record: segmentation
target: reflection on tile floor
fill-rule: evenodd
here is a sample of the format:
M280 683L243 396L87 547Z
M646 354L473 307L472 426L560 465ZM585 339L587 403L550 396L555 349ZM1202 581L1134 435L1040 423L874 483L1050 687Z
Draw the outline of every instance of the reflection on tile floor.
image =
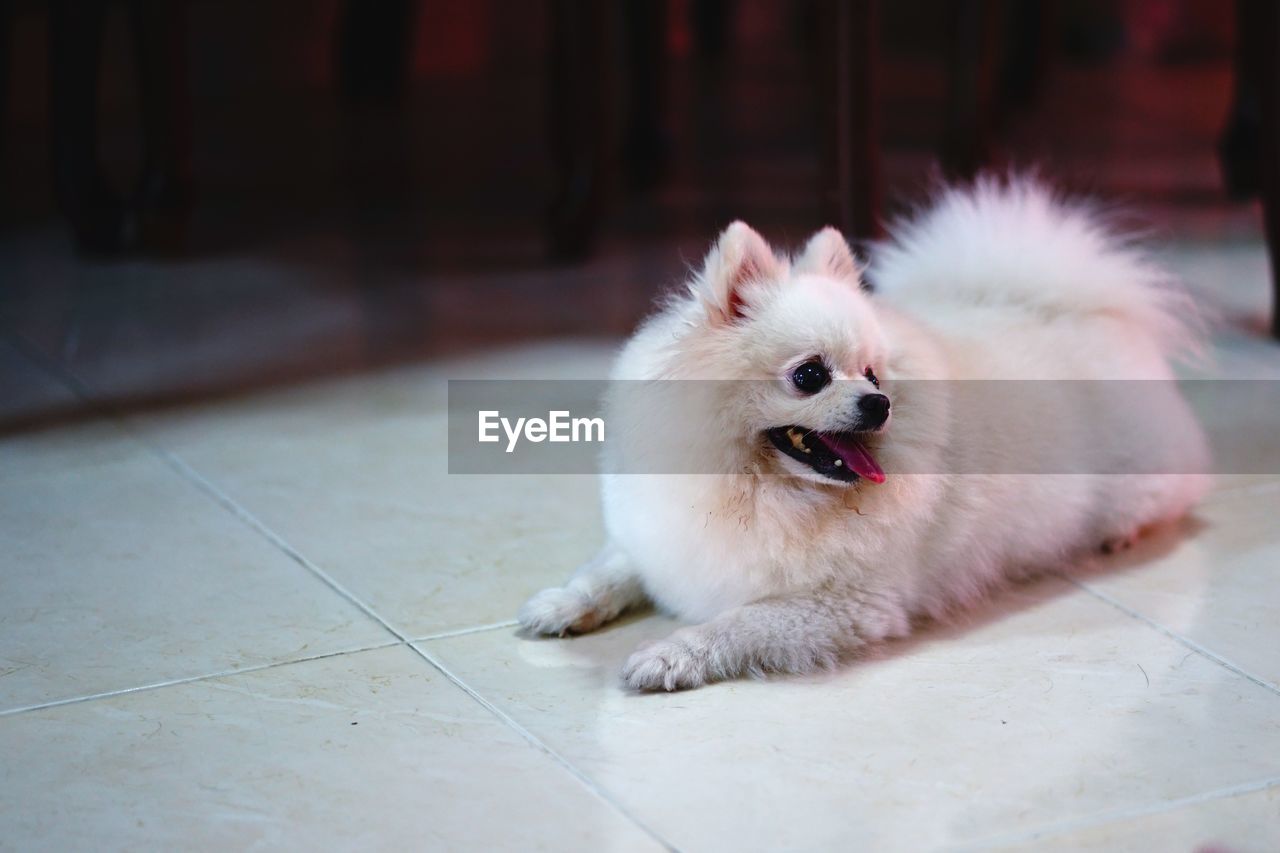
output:
M145 448L122 436L116 459L82 467L60 455L46 456L44 465L17 480L0 480L0 505L4 506L3 676L0 681L0 706L9 709L364 646L393 638L378 625L230 513L212 512L210 499Z
M661 845L600 796L459 689L407 647L395 646L25 713L5 719L5 767L23 781L7 786L0 810L5 842L19 848L96 849L146 847L157 849L245 849L250 847L312 849L487 849L519 839L521 849L662 850Z
M787 848L802 832L806 849L927 849L1089 822L1249 781L1280 778L1280 695L1213 662L1065 580L1050 580L1012 593L964 626L926 630L919 638L829 676L770 682L727 683L688 693L639 696L618 691L615 672L639 642L663 637L672 627L665 620L647 619L569 641L517 639L496 630L423 643L443 665L608 790L624 792L637 817L680 849Z
M1187 849L1273 850L1280 846L1280 584L1280 468L1224 478L1185 537L1156 539L1070 580L1051 579L1016 589L956 625L938 626L828 676L724 684L684 695L634 696L619 689L617 667L636 643L665 634L673 623L650 613L584 639L539 641L518 636L509 620L526 594L561 578L596 546L602 532L592 477L449 477L444 466L444 379L491 376L599 377L639 296L595 296L607 320L595 340L557 336L555 311L512 296L541 318L542 342L378 359L361 347L367 327L315 354L330 323L352 330L352 306L313 300L315 290L278 299L307 316L280 341L267 323L249 350L268 340L269 381L242 383L249 359L210 314L180 320L178 298L131 331L117 326L130 299L165 303L165 294L119 295L118 313L44 310L56 294L5 305L0 354L0 542L0 846L72 848L301 846L549 849L918 848ZM1256 243L1218 252L1205 245L1176 253L1193 283L1249 323L1265 311ZM1280 375L1280 347L1234 327L1216 335L1214 359L1189 375L1243 378ZM599 284L581 274L563 282L567 299ZM262 306L277 297L232 289L228 298ZM395 312L395 293L367 318L376 327ZM196 366L197 400L182 395L185 366ZM156 341L146 335L172 313L178 327ZM629 275L606 256L595 272ZM283 379L305 361L307 382ZM1240 413L1214 412L1229 429Z

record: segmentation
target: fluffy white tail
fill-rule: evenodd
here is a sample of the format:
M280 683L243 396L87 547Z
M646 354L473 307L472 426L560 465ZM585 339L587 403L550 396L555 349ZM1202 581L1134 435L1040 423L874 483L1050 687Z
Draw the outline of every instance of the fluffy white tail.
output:
M1170 274L1151 261L1131 240L1109 228L1103 217L1086 203L1065 200L1034 177L985 177L966 188L943 188L927 209L890 227L891 239L875 247L872 256L872 280L878 289L913 301L921 299L1024 306L1041 312L1115 315L1140 324L1158 339L1167 353L1188 355L1200 351L1204 324L1201 314Z

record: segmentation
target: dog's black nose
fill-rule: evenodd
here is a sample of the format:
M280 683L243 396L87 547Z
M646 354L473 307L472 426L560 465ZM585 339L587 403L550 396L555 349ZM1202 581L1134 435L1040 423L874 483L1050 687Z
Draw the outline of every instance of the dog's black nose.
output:
M862 429L874 429L884 424L888 417L891 403L888 397L879 393L863 395L858 401L859 419L859 424Z

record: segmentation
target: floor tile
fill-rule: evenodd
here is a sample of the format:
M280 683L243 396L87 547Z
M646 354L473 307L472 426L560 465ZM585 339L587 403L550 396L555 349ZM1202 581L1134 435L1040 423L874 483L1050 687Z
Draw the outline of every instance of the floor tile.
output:
M4 544L4 568L0 576L0 710L374 644L391 638L383 628L137 443L102 424L93 444L49 447L29 460L22 477L0 478L0 539Z
M1246 494L1260 494L1280 490L1280 475L1266 474L1252 475L1240 474L1227 476L1221 475L1214 478L1215 486L1206 500L1213 501L1234 496Z
M83 467L114 459L136 450L136 445L120 440L123 434L117 423L96 414L64 383L27 357L17 345L0 336L0 482L12 481L28 476L43 476L52 470L63 470L68 466Z
M502 723L405 646L395 646L0 718L0 755L7 774L23 783L7 785L0 801L0 838L17 849L364 849L642 850L662 848L553 760Z
M512 619L531 586L557 584L598 548L603 536L594 476L449 475L447 463L446 377L525 376L590 376L605 368L611 344L578 346L531 347L491 356L257 396L246 400L147 418L139 422L150 439L171 450L408 635L417 637Z
M621 690L616 673L629 652L642 640L660 637L673 627L667 619L641 618L602 633L566 641L524 639L505 629L433 641L424 646L462 679L595 779L655 830L681 849L767 848L922 849L1044 827L1280 774L1280 698L1063 581L1050 580L1011 592L963 626L939 627L829 676L726 683L687 693L636 696Z
M1184 287L1194 296L1198 305L1212 317L1229 321L1262 323L1269 317L1271 298L1267 285L1270 275L1265 243L1252 233L1243 238L1239 235L1221 234L1212 239L1166 240L1157 244L1155 253L1158 261L1175 274Z
M1180 367L1180 376L1187 381L1183 388L1209 439L1218 491L1230 491L1268 481L1280 481L1280 432L1274 427L1280 403L1280 342L1230 327L1216 330L1204 358Z
M10 286L31 291L21 297L0 289L0 322L92 388L99 399L132 408L149 408L204 396L225 396L357 371L375 372L387 367L480 350L496 350L515 341L566 336L624 335L643 317L661 285L683 272L678 242L611 251L582 267L562 268L485 258L486 267L459 274L431 271L370 270L335 241L317 239L298 256L285 247L163 263L141 261L79 266L42 257L37 272ZM0 239L0 268L5 264L4 245Z
M1263 789L1219 796L1205 801L1182 805L1065 832L1030 838L1007 844L997 844L985 849L1013 850L1030 849L1055 853L1074 853L1088 851L1107 851L1111 853L1143 853L1180 850L1228 853L1263 853L1280 849L1280 779Z
M1193 379L1251 380L1280 380L1280 343L1266 336L1257 334L1235 327L1217 329L1210 338L1210 349L1202 358L1182 367L1181 375Z
M126 405L142 405L187 392L220 390L237 383L252 385L260 381L281 381L367 362L376 346L364 334L361 296L351 285L351 272L312 271L271 258L238 255L159 263L144 260L82 265L43 255L38 284L20 298L0 299L0 321L23 335L51 359L73 372L101 396Z
M66 424L29 428L0 436L0 485L15 487L19 481L78 471L87 475L91 469L140 457L143 450L114 419L86 413L84 417Z
M1130 551L1101 562L1099 572L1082 578L1088 587L1200 645L1280 691L1280 590L1275 571L1280 564L1280 543L1277 539L1277 521L1280 517L1280 483L1273 488L1261 488L1222 495L1208 501L1194 514L1190 536L1156 535Z
M10 341L0 335L0 429L6 433L18 428L27 428L34 424L55 421L81 408L79 401L69 390L36 366Z

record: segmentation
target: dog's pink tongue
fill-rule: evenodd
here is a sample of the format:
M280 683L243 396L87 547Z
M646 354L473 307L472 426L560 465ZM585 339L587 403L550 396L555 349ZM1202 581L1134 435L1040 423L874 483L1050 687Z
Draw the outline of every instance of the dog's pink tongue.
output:
M852 470L860 476L875 483L883 483L887 477L879 465L861 443L856 440L837 433L820 433L821 440Z

